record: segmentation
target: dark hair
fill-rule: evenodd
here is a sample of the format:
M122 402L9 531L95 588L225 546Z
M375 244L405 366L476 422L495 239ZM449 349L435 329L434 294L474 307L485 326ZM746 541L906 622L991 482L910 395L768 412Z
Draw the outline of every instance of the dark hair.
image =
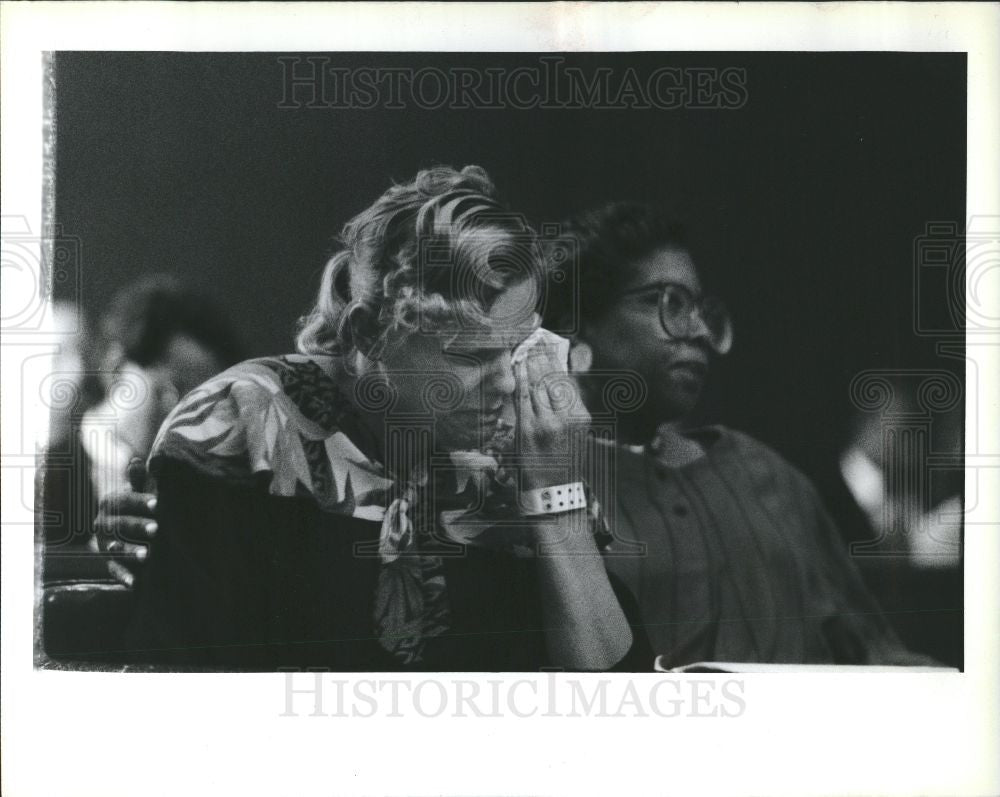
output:
M123 358L144 367L158 363L165 357L171 340L180 335L188 336L203 346L219 359L221 366L227 367L243 359L244 353L236 335L221 309L211 298L182 284L174 278L166 275L152 275L123 288L112 300L100 323L102 356Z
M686 230L673 220L663 208L652 204L620 201L611 203L576 215L564 222L560 230L564 241L555 246L573 246L576 250L561 253L560 261L568 258L576 264L576 278L562 282L566 289L553 291L546 302L545 323L548 327L566 329L574 326L571 315L577 312L585 319L598 319L608 311L616 295L631 277L630 266L646 255L665 247L688 249Z

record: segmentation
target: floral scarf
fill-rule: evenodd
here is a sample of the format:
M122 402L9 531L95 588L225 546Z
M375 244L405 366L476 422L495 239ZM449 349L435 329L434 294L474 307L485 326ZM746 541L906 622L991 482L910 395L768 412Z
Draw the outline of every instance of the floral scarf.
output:
M150 471L155 477L159 462L167 458L184 462L209 477L240 485L260 485L262 475L272 496L308 496L324 511L382 523L378 545L358 554L377 556L381 563L375 594L373 626L380 645L407 666L421 663L425 640L447 632L450 622L442 559L433 549L443 539L464 544L492 546L498 533L494 520L516 522L513 484L501 468L499 452L512 435L509 427L499 429L493 445L482 452L462 452L451 455L454 483L444 488L446 498L436 519L427 517L427 490L436 489L435 498L442 495L440 484L430 485L426 476L398 482L379 463L361 451L367 437L353 407L333 382L334 357L288 355L251 360L225 371L186 396L163 423L150 454ZM591 521L606 531L596 502L591 503Z

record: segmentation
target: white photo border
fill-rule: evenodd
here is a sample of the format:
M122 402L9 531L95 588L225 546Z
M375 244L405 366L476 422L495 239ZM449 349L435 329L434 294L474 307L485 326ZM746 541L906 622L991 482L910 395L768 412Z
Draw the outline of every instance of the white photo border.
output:
M43 433L45 422L17 403L18 381L25 352L13 336L3 334L2 722L5 794L263 793L422 794L702 793L791 795L834 794L991 794L1000 792L998 745L1000 498L996 476L1000 471L1000 335L969 348L969 384L979 384L980 426L967 430L967 445L979 458L967 468L967 491L982 496L965 540L965 672L960 674L740 675L743 710L732 718L597 717L507 716L500 718L428 716L412 711L398 717L285 716L287 680L284 674L130 674L36 671L32 667L33 520L22 499L32 480L34 433ZM667 4L227 3L4 3L2 7L2 216L42 230L42 53L55 50L316 51L671 51L963 51L968 53L968 215L1000 218L997 152L1000 139L1000 6L985 3ZM508 697L519 682L525 694L544 687L544 676L498 676ZM5 320L26 300L5 270L2 296ZM612 677L611 701L620 701L631 683L647 688L657 676ZM436 682L452 684L463 676L437 676ZM373 676L343 676L347 685ZM989 318L1000 318L994 295ZM718 685L723 676L701 676Z

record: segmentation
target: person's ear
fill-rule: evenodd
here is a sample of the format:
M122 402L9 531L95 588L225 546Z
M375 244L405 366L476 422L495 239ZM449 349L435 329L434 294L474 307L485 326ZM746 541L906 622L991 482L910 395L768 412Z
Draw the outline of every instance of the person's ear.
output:
M569 355L569 364L571 373L586 373L591 369L593 362L593 351L590 345L584 341L576 338L571 344Z
M116 381L118 373L124 366L126 362L125 353L123 348L119 343L114 343L109 346L101 358L99 365L99 377L104 391L108 392Z
M346 310L348 327L351 339L351 345L360 353L371 360L378 360L381 355L373 329L371 314L367 308L359 304L353 304Z

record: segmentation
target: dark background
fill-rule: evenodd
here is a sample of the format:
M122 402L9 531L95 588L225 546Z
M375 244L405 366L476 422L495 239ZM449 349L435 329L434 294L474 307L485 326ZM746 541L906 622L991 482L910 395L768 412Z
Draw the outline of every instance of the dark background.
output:
M276 54L61 53L57 58L57 219L63 234L81 238L82 261L77 279L55 286L65 294L78 289L84 310L96 318L117 288L145 272L171 271L220 298L241 330L252 356L291 350L295 320L310 305L334 233L390 184L434 163L485 166L511 206L539 224L611 198L662 201L692 228L696 258L732 306L737 325L736 347L716 375L705 404L705 417L744 429L776 447L823 484L843 438L851 376L866 368L946 367L964 378L959 362L937 357L933 340L913 334L914 241L931 221L963 222L965 215L965 54L849 53L655 53L566 55L566 65L646 72L661 66L745 68L748 102L738 110L393 110L281 109L285 74ZM346 53L329 56L339 66L539 67L538 55ZM946 308L947 293L923 291L922 302Z

